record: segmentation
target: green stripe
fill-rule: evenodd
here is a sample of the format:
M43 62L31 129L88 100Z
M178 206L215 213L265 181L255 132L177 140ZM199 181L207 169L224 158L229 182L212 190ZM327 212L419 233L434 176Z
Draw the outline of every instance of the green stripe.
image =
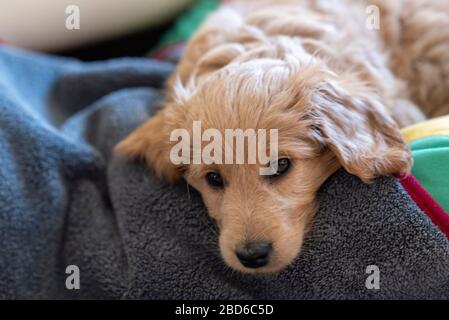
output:
M204 21L208 14L217 8L221 0L196 0L192 6L184 13L179 16L173 27L164 34L159 42L151 51L152 53L172 44L181 42L190 39L194 32L199 28L200 24Z
M449 212L449 136L434 136L430 137L419 139L410 143L410 147L412 151L414 160L413 170L413 175L417 178L420 183L445 210L447 212Z

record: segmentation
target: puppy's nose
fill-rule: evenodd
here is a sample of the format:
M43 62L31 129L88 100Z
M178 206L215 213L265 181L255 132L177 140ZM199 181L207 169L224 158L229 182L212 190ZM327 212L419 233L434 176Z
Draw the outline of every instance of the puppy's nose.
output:
M269 256L272 249L272 244L264 241L258 242L252 242L246 243L238 247L236 251L237 256L242 265L248 268L257 268L265 266L269 261Z

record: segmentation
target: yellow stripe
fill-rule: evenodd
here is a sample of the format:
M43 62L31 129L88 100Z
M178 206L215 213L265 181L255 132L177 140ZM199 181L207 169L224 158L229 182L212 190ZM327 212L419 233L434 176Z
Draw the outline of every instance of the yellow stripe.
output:
M401 132L405 140L409 143L415 140L431 136L444 135L449 136L449 115L429 120L416 124L401 129Z

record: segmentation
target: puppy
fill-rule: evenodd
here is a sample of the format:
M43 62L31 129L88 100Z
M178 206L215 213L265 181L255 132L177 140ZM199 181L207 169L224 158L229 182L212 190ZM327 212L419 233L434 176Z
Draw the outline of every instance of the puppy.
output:
M340 167L367 183L379 176L393 174L408 175L412 164L412 156L399 131L399 127L447 112L449 107L449 13L443 0L354 1L348 0L309 1L305 0L273 1L247 1L229 1L209 17L188 44L186 51L168 85L168 97L162 109L120 143L116 149L119 154L144 159L159 177L172 183L183 178L201 193L211 218L215 220L220 230L219 245L223 260L235 270L251 273L279 272L297 257L318 207L316 194L322 183ZM203 130L214 129L224 134L226 129L277 130L277 157L269 160L277 168L268 175L261 175L259 170L268 163L222 164L218 162L174 163L170 157L171 151L177 142L170 138L174 130L182 129L191 135L193 121L200 121ZM380 13L379 25L370 24L370 14ZM188 148L189 156L199 152L196 148L205 146L203 140L199 146ZM415 104L422 106L423 113Z

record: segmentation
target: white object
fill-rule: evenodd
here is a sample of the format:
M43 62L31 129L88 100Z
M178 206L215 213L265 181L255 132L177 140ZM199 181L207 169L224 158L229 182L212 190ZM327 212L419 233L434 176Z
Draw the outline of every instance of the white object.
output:
M93 42L118 36L147 27L151 27L164 22L181 12L192 0L45 0L0 0L0 39L11 45L36 50L50 51L66 49Z

